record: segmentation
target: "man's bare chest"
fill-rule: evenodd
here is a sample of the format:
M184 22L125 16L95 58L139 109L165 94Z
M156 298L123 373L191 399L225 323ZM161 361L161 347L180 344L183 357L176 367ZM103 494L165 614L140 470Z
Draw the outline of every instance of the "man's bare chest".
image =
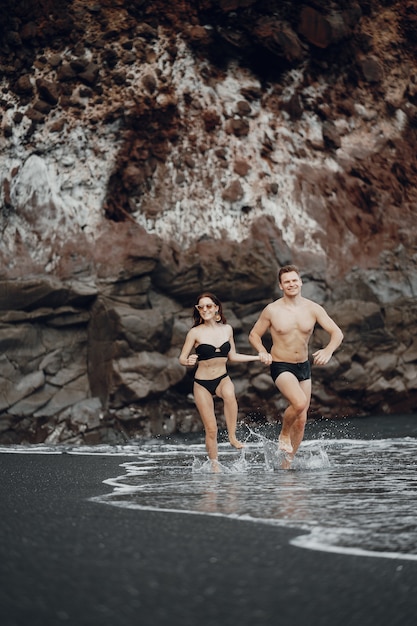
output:
M271 328L274 333L281 335L290 335L294 334L309 335L314 331L315 320L311 313L302 308L293 310L283 307L271 316Z

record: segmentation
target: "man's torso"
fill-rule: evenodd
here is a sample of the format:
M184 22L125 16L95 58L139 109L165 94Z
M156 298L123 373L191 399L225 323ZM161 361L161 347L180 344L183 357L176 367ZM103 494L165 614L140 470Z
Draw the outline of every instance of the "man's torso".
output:
M314 310L314 303L307 299L303 298L297 303L287 305L284 299L278 300L270 305L269 309L270 323L270 330L273 342L271 354L274 361L283 361L296 363L305 362L308 358L308 343L315 326L316 320L316 316Z

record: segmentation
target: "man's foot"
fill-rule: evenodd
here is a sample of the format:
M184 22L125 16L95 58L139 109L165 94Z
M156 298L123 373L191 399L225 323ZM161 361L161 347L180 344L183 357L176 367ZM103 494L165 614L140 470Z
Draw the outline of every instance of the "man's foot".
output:
M293 453L293 447L291 443L291 440L289 436L284 436L280 435L279 438L278 449L284 452L284 453L291 454Z
M294 455L290 454L285 454L284 458L281 465L282 469L287 470L291 468L291 464L294 459Z
M211 459L211 466L212 472L217 473L221 472L220 471L220 468L219 463L217 459Z
M245 444L241 442L235 438L229 438L229 441L232 446L238 449L241 449L245 447Z

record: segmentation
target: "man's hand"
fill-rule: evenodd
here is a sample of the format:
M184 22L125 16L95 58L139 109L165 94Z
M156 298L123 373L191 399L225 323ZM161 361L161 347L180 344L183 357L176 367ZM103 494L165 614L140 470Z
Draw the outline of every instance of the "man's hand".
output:
M318 350L313 354L313 363L320 366L325 365L329 362L332 356L333 352L329 350L326 348Z
M270 365L272 362L272 357L268 352L264 351L258 353L259 359L261 362L267 365Z

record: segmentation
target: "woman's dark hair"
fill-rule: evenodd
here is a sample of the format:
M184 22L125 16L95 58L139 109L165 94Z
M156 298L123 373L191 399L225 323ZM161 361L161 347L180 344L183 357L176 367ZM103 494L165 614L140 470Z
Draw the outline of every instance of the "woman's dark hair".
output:
M194 319L193 327L197 326L205 322L202 319L199 312L196 307L201 299L205 297L210 298L217 307L218 305L218 315L221 317L218 321L224 324L226 323L226 319L223 313L222 308L222 303L213 293L209 292L202 292L197 298L193 310L193 321Z

